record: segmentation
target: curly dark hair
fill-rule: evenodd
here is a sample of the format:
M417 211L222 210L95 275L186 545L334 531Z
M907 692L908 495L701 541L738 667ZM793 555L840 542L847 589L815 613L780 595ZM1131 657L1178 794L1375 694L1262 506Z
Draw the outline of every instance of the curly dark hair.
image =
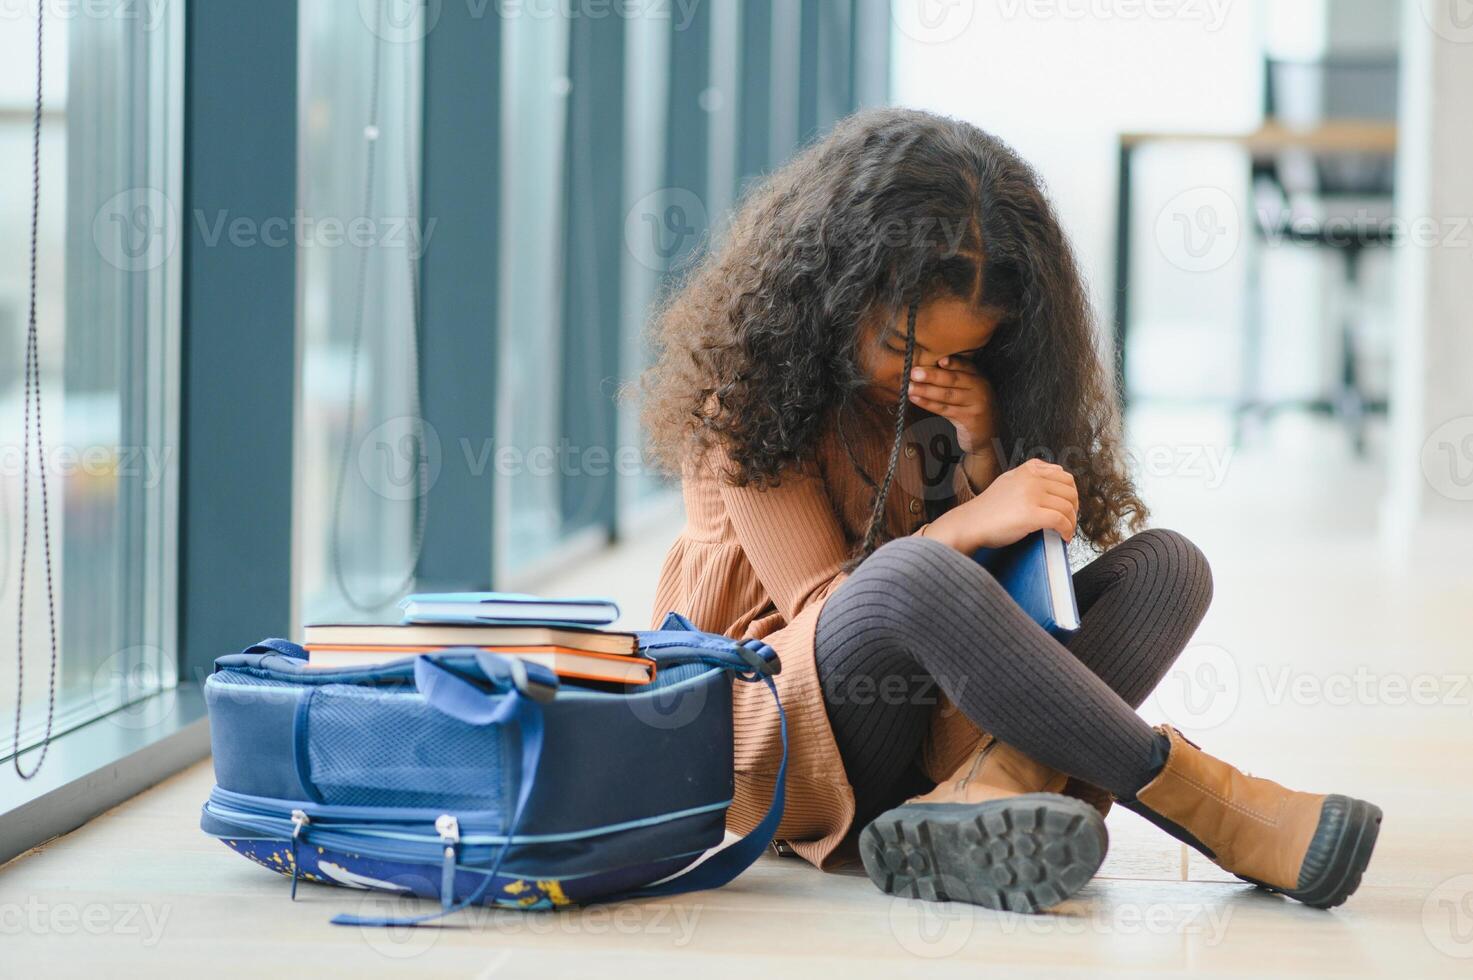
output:
M735 485L774 486L788 468L811 463L820 439L867 383L858 358L869 318L907 316L907 350L890 471L876 492L870 527L854 559L872 552L899 446L916 306L936 297L954 295L1001 314L998 328L975 362L995 387L1000 443L1055 460L1075 475L1080 497L1079 534L1096 548L1109 548L1147 516L1124 464L1117 399L1096 345L1096 330L1075 259L1035 172L1004 143L968 123L916 110L884 107L855 114L747 192L719 246L696 262L651 321L654 361L643 378L644 416L655 461L674 475L719 446L729 461L723 477Z

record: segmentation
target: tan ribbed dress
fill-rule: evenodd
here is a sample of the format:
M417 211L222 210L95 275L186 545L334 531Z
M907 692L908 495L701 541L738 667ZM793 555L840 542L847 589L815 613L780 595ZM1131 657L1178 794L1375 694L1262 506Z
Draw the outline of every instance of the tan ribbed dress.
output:
M732 487L716 476L726 457L713 452L701 468L689 467L682 484L687 524L665 559L658 584L652 628L671 610L685 614L701 629L737 638L762 637L780 655L782 667L776 681L789 720L790 754L785 814L777 835L813 864L823 868L852 825L856 805L825 711L814 656L815 626L822 606L847 575L839 569L866 527L874 493L855 469L838 436L830 432L808 472L786 472L777 488ZM948 480L935 451L954 438L949 422L924 414L907 426L903 452L887 506L888 527L895 536L917 532L952 493L959 504L975 496L961 467L953 467ZM735 798L728 817L729 830L745 833L758 823L770 803L781 755L778 715L764 684L735 683ZM938 705L921 762L927 775L939 782L962 761L980 734L952 705ZM867 409L847 428L850 451L877 484L883 477L893 436L893 414Z

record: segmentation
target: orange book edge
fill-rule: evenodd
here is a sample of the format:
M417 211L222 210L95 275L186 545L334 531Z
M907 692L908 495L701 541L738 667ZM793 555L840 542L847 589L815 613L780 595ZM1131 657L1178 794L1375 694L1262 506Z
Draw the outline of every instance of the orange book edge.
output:
M539 646L472 647L494 653L558 653L624 662L639 661L648 665L650 674L647 680L639 682L622 682L638 685L652 683L655 679L658 664L652 659L636 655L625 655L586 651L564 646L549 645ZM304 646L309 654L315 650L338 652L369 652L416 655L440 652L458 648L438 646L402 646L313 644ZM553 669L560 676L609 683L622 683L580 671Z

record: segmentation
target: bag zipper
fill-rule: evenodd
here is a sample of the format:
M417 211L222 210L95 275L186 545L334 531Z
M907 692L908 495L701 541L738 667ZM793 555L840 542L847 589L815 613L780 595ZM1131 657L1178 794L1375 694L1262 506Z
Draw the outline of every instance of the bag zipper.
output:
M442 908L448 910L454 903L453 898L455 874L457 859L457 850L460 840L459 822L452 814L442 814L435 820L435 827L444 845L442 868L441 896Z
M211 799L204 804L206 812L242 827L270 836L295 842L304 839L304 828L311 827L310 841L319 846L364 853L381 859L421 862L439 855L451 875L465 845L484 846L488 849L500 848L505 841L488 834L462 835L460 820L451 814L440 814L428 830L404 829L388 829L356 820L339 822L320 814L313 816L300 809L293 809L288 816L225 805Z

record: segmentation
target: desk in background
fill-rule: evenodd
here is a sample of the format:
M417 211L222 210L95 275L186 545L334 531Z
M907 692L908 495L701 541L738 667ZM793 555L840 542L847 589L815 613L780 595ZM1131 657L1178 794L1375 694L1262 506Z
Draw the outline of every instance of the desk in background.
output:
M1124 404L1129 396L1126 384L1129 328L1132 224L1132 160L1136 149L1146 144L1221 144L1241 147L1253 160L1265 160L1286 151L1299 150L1321 155L1348 154L1394 154L1397 140L1396 123L1376 121L1336 121L1305 128L1293 128L1271 123L1247 133L1175 132L1123 132L1119 139L1114 335L1118 391Z

